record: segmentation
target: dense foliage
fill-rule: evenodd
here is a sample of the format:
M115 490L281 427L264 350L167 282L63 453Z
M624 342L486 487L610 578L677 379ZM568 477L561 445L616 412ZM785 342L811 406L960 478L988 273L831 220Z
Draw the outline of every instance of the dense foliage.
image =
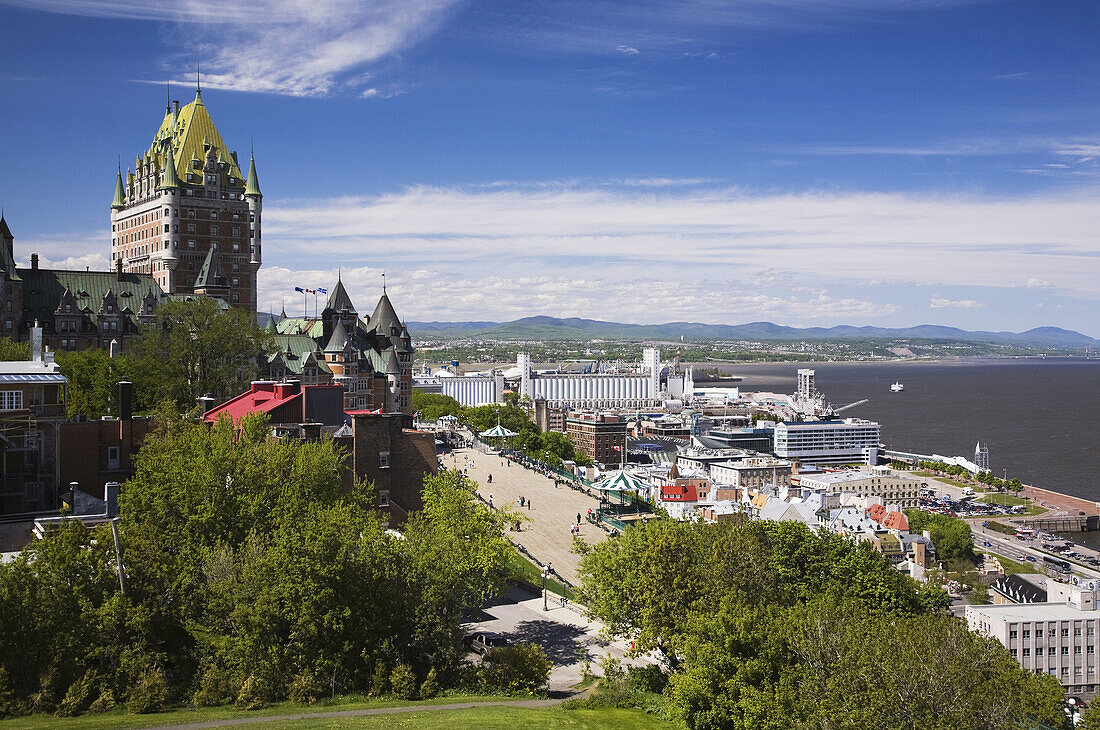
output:
M445 415L453 415L473 432L479 433L494 427L499 422L501 426L518 434L509 439L507 445L551 466L558 467L564 461L573 461L582 466L591 465L592 461L587 455L576 450L572 441L567 435L556 432L541 432L526 410L512 397L504 404L464 407L456 400L448 396L426 393L414 389L412 401L413 408L423 420L433 421Z
M338 471L343 458L331 441L301 442L268 439L263 421L251 420L238 441L228 421L209 428L180 421L147 441L137 460L137 472L122 492L120 531L126 582L126 594L121 593L109 527L88 530L75 524L50 530L15 562L0 568L0 613L5 619L0 651L0 714L39 710L71 714L127 702L133 711L152 711L174 701L256 707L287 696L305 700L342 691L369 691L381 675L387 688L395 671L416 689L433 668L432 683L452 681L462 656L460 618L499 590L509 550L499 516L473 499L473 486L455 471L425 479L425 509L409 520L402 540L386 532L374 507L377 498L362 484L350 494L341 493Z
M1000 644L969 632L963 623L945 613L946 595L938 589L921 586L896 570L868 544L827 533L814 533L799 523L752 522L705 525L663 520L632 528L617 538L588 549L582 561L583 592L611 634L632 639L638 652L656 651L671 674L666 692L675 710L692 730L739 728L1016 728L1023 717L1060 723L1062 691L1055 678L1026 674Z
M973 562L976 558L970 525L963 519L950 515L934 513L913 509L905 511L910 530L916 534L928 530L935 546L937 557L943 561L952 561L963 560Z
M929 461L923 460L918 462L918 467L924 469L944 474L960 477L993 487L1000 490L1020 491L1024 487L1018 478L1008 479L996 478L990 471L983 471L973 475L964 467L939 461Z
M244 390L257 373L260 357L271 348L270 335L255 324L254 315L240 308L223 308L217 300L200 298L192 301L171 301L158 308L156 321L145 326L132 341L129 351L112 358L106 350L58 351L55 356L61 371L68 379L68 408L71 415L82 414L92 417L117 414L117 381L128 380L134 383L134 413L149 413L167 400L183 411L193 408L199 395L210 394L220 401Z

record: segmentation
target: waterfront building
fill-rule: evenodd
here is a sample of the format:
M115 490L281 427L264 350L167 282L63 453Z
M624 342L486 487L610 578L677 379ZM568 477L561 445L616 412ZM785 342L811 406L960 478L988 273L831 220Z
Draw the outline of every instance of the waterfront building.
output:
M268 325L278 350L268 357L268 378L278 381L296 380L305 385L336 384L344 387L344 411L379 410L411 416L412 360L415 351L407 328L397 315L385 290L369 318L360 318L342 282L339 278L318 318L297 318L284 316L277 322L269 321Z
M642 363L638 372L629 373L607 372L575 373L555 372L534 372L529 354L520 352L517 358L518 393L532 400L545 399L551 408L591 409L600 410L618 408L634 409L656 407L662 404L664 395L661 378L663 369L659 350L647 347L643 352ZM690 367L685 382L690 387Z
M445 370L434 374L414 374L412 382L413 387L424 392L440 394L450 397L467 407L474 407L502 402L504 390L504 376L498 371L478 372L457 375Z
M627 421L619 415L603 413L570 413L565 420L566 433L571 439L577 450L585 454L600 464L612 465L621 463L625 459L627 438Z
M236 152L229 149L205 107L199 88L194 100L181 108L177 100L170 103L148 149L135 158L133 169L118 170L111 208L111 261L125 273L150 275L168 295L205 295L256 311L256 276L262 262L262 199L254 157L250 159L247 177L242 172Z
M900 504L903 509L919 507L919 493L921 481L907 477L893 475L890 469L883 467L872 467L868 469L853 469L813 474L800 474L799 483L803 490L822 491L828 494L855 493L881 498L885 502L891 504Z
M780 458L814 464L858 463L867 459L869 450L878 449L881 438L881 427L878 423L862 419L847 418L832 420L780 423L775 426L773 437L773 453Z
M1084 580L1077 585L1049 581L1047 585L1048 601L1042 602L966 606L965 615L970 630L984 634L1001 642L1026 671L1046 673L1057 678L1067 693L1087 699L1095 698L1100 681L1097 677L1097 635L1100 630L1100 612L1097 608L1097 600L1100 595L1100 581Z

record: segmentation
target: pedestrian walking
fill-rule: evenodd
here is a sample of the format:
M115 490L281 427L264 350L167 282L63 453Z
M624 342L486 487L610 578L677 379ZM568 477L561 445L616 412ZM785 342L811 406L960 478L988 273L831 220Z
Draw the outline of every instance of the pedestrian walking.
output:
M577 514L577 515L577 525L580 526L582 517L580 513Z
M490 493L488 497L488 503L491 509L493 506L493 495Z
M531 501L528 497L526 500L526 504L529 511L531 510Z

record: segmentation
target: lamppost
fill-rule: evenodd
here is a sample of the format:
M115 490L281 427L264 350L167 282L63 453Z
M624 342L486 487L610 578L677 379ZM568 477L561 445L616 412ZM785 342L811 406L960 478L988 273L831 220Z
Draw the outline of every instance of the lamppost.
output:
M541 574L542 580L542 590L544 602L544 612L548 612L548 605L547 582L551 569L549 561L543 569Z

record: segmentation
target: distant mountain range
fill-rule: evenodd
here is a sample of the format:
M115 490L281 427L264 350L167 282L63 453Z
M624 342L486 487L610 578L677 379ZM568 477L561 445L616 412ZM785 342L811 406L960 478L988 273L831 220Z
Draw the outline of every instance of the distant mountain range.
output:
M633 340L679 340L682 335L687 340L817 340L896 339L948 340L1024 346L1059 347L1079 347L1100 346L1100 341L1074 331L1053 327L1039 327L1021 333L973 331L938 325L920 325L906 328L862 327L843 325L831 327L794 328L767 322L755 322L738 325L715 325L691 322L673 322L651 325L628 324L577 318L557 318L546 316L534 316L503 323L484 321L449 322L408 322L413 339L450 338L473 338L507 340L582 340L586 339Z

